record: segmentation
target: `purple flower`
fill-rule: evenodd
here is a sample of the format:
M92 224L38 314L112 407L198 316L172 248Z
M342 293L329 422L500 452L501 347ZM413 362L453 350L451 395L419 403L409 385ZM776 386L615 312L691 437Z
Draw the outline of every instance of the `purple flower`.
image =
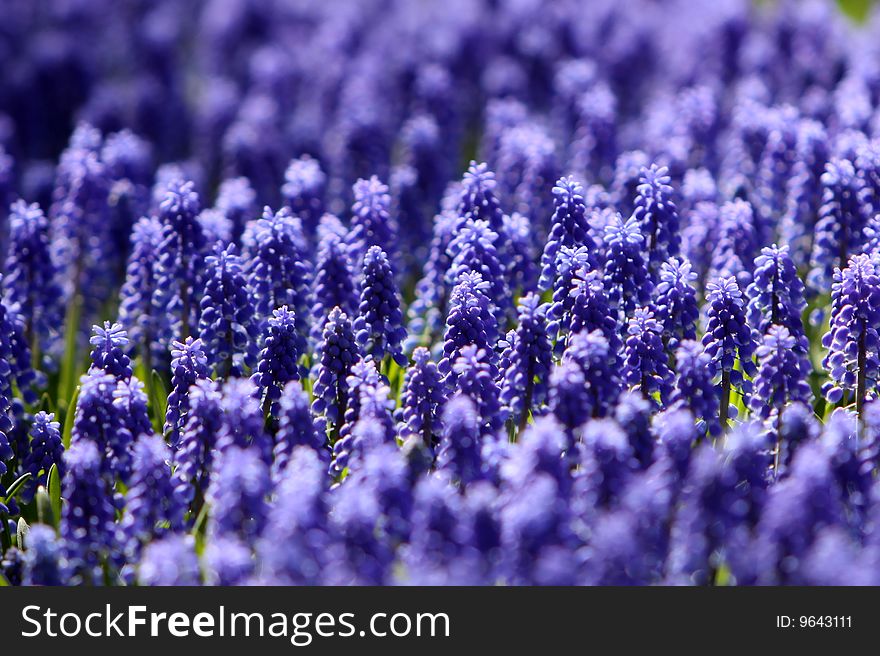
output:
M207 277L200 305L199 333L209 365L220 378L241 375L245 366L254 365L258 326L255 318L253 301L249 293L240 258L233 244L222 250L218 250L215 255L206 258L205 265Z
M132 472L125 500L126 511L121 526L127 542L127 551L135 561L143 546L169 532L173 533L182 530L184 525L185 502L175 488L171 473L170 460L171 452L160 437L144 435L134 443Z
M317 456L314 450L304 446L297 446L291 451L289 461L281 472L276 489L275 502L267 524L257 544L261 579L269 583L280 584L317 584L321 582L324 568L328 563L331 536L328 532L327 519L327 478L325 465Z
M93 347L90 357L92 363L91 371L101 371L110 374L120 381L128 381L132 375L132 371L130 359L126 353L129 342L128 336L121 324L106 321L103 328L97 325L93 327L93 335L90 339L90 343Z
M32 586L61 586L67 582L66 564L63 559L62 547L55 530L48 526L38 524L31 527L27 535L27 547L25 554L23 585Z
M22 462L22 470L31 474L31 478L28 483L22 498L30 502L38 486L46 486L49 472L53 464L57 467L60 479L64 477L64 463L63 459L64 447L59 428L60 424L55 419L55 414L41 411L34 416L33 423L29 431L30 441L29 448Z
M348 314L355 310L357 302L347 248L339 235L329 231L319 241L312 291L312 325L311 336L313 341L319 341L324 324L334 308L339 307L341 312Z
M676 352L676 376L675 387L669 402L669 408L686 409L703 424L703 429L713 436L720 435L721 426L718 420L719 400L714 381L715 375L711 357L699 342L685 339L679 346Z
M62 507L60 522L60 534L64 542L64 554L75 582L90 585L102 583L99 577L102 563L115 554L114 550L118 543L115 522L116 510L107 480L103 475L102 454L95 442L82 440L75 443L64 455L66 474L64 479L63 498L67 501Z
M797 402L809 403L813 395L807 380L808 370L806 361L798 349L797 341L784 326L774 325L768 329L756 351L758 362L758 371L754 381L754 391L749 403L752 412L764 419L768 418L771 414L781 412L782 408L790 403Z
M673 199L674 191L670 184L671 180L668 168L651 164L650 168L641 168L633 216L638 223L640 232L645 239L644 248L648 255L649 267L656 277L661 265L671 257L678 255L680 243L678 210Z
M817 291L825 291L832 281L835 267L844 267L852 255L861 253L866 241L865 231L868 220L865 207L859 197L862 192L863 182L857 175L851 161L844 159L833 159L827 163L825 172L822 176L822 204L816 224L809 279L810 286Z
M264 414L258 400L258 390L250 379L230 379L223 384L220 404L223 414L223 421L216 438L216 450L221 453L233 447L249 450L259 454L268 466L272 460L273 441L264 428Z
M322 170L319 162L306 154L290 161L285 172L285 182L281 190L285 200L294 215L301 220L306 233L311 239L314 235L320 218L324 212L324 202L326 183L326 175Z
M231 241L238 242L244 230L245 225L256 211L256 194L246 177L237 177L224 180L219 184L215 207L231 223Z
M445 406L442 422L442 436L437 451L437 467L463 486L483 478L481 451L484 432L484 423L472 398L463 394L457 394Z
M452 370L456 376L455 384L457 391L471 399L474 403L480 419L480 425L485 434L493 434L501 428L503 420L499 398L499 389L497 383L498 372L488 353L473 344L461 348L459 356L453 365Z
M22 200L18 200L10 207L8 254L4 265L3 291L5 301L11 306L15 306L25 322L25 332L31 343L45 353L55 351L59 337L62 317L62 291L58 282L58 271L50 249L49 222L37 204L28 205Z
M696 338L696 323L699 317L699 310L696 299L696 293L693 284L697 277L688 260L680 258L672 258L661 265L658 284L655 289L656 318L661 324L664 343L672 351L684 340L692 340Z
M246 541L254 539L259 535L267 523L269 507L267 501L271 488L269 470L258 449L232 446L220 453L216 466L216 472L207 491L207 499L211 509L209 528L209 536L237 536Z
M628 323L622 375L624 381L629 385L638 387L646 398L650 398L654 393L658 393L662 404L667 400L671 392L673 374L669 368L668 361L662 338L662 327L655 317L651 308L643 307L635 310Z
M391 217L390 210L391 199L387 185L383 184L375 175L366 180L362 178L355 183L353 188L354 202L352 206L352 223L348 238L350 256L354 262L361 262L371 246L378 246L386 253L390 253L392 262L396 256L395 243L397 228Z
M173 341L171 353L172 389L169 394L164 425L164 433L172 447L176 447L180 439L181 432L186 424L190 406L189 397L190 388L198 381L209 377L207 358L202 348L201 340L195 340L191 337L187 337L185 342Z
M158 249L158 258L155 268L156 281L153 294L153 303L157 316L162 318L158 337L166 350L173 340L187 337L196 324L198 315L198 285L201 279L205 241L197 216L199 211L199 198L193 183L175 179L168 184L159 207L159 218L162 225L161 239Z
M605 227L606 260L604 272L604 282L609 304L614 308L618 308L624 314L629 315L637 305L647 304L651 298L652 284L649 278L646 263L643 257L644 247L644 237L641 233L637 219L633 217L625 220L618 214L610 225Z
M295 313L298 332L305 337L308 333L307 320L310 308L309 292L311 279L307 248L299 221L285 207L274 213L266 206L261 218L248 224L244 236L245 275L248 286L253 296L254 311L263 331L274 310L285 305Z
M593 258L596 247L589 233L589 225L586 214L587 209L583 197L583 187L570 176L558 180L553 188L555 209L551 221L551 227L541 258L541 274L539 288L543 291L550 289L557 276L558 255L562 247L574 248L585 247L589 255ZM591 262L591 268L595 268L595 262Z
M174 474L175 482L184 497L190 501L204 494L211 479L217 436L223 424L222 398L217 384L209 379L197 380L189 391L189 408L186 421L174 454L175 469Z
M857 255L850 258L848 266L843 270L835 269L832 290L831 320L829 330L822 338L822 346L829 350L822 362L831 379L823 385L823 392L829 403L837 403L847 391L854 392L858 410L860 411L868 390L876 386L880 368L878 357L880 341L876 327L880 321L880 280L875 260L867 255Z
M306 352L307 347L305 339L297 330L295 315L285 305L273 311L273 317L269 319L267 334L263 341L264 347L259 356L256 370L252 377L253 381L260 389L264 399L264 408L274 415L277 409L277 402L287 382L299 380L306 372L299 364L300 357Z
M498 240L498 234L492 231L487 221L466 219L458 228L449 245L448 252L451 259L450 266L446 273L446 283L451 286L459 280L463 273L478 273L488 285L487 295L492 301L494 306L505 311L509 308L510 302L505 270L501 263L495 245Z
M405 366L406 359L401 350L401 343L406 336L398 291L392 267L384 251L379 246L371 246L364 257L361 275L361 290L357 316L352 324L356 339L363 353L371 356L379 363L388 355L400 366Z
M128 428L122 407L116 403L115 393L118 381L111 375L99 369L82 377L71 436L71 445L88 442L94 444L100 455L101 476L110 483L117 477L125 481L130 473L131 457L131 444L135 437Z
M159 363L165 352L158 342L161 313L153 306L153 298L156 292L159 252L159 246L162 236L162 225L156 217L144 217L136 222L132 230L130 252L127 263L125 280L120 291L119 321L128 333L132 342L144 361L147 371L152 371L152 363Z
M408 437L415 436L428 448L435 446L440 437L440 416L446 400L446 394L442 377L436 364L430 358L430 353L426 348L418 347L413 352L413 363L406 372L404 379L400 405L400 423L398 427L398 436L401 441L406 441Z
M547 306L539 303L539 297L531 292L520 300L518 315L518 325L509 346L509 353L505 358L506 366L502 372L503 377L500 399L506 411L521 430L524 426L530 414L540 414L547 396L549 374L552 362L552 350L547 324Z
M705 352L710 356L712 375L721 375L721 423L723 428L726 424L729 400L729 393L731 386L747 395L751 390L751 385L742 375L754 376L756 371L753 359L755 347L754 338L745 317L745 310L741 291L734 277L712 280L707 287L707 298L706 331L702 340ZM735 367L739 362L739 370Z
M437 366L445 378L446 385L450 387L456 385L457 373L454 367L464 347L471 344L484 351L493 364L494 349L498 339L498 323L488 295L490 286L477 271L462 274L452 292L443 343L443 357Z
M736 199L721 206L714 238L710 232L707 236L709 243L714 243L709 272L710 278L735 277L738 284L744 287L751 283L752 277L751 273L753 261L760 245L758 240L756 224L753 208L747 201Z
M322 339L319 347L320 357L314 373L312 412L317 418L318 431L325 431L329 428L338 434L345 415L348 390L348 378L352 367L359 358L359 352L348 316L337 306L330 313L323 328Z
M563 361L573 362L581 369L587 386L589 402L587 406L589 415L595 417L605 416L615 404L622 387L620 376L621 369L619 359L619 354L613 351L610 344L600 331L584 332L573 335L563 355Z
M760 335L766 334L772 324L784 326L796 341L797 349L803 354L807 354L808 346L801 317L806 304L804 297L804 287L798 276L787 246L779 247L775 245L763 249L755 261L753 281L746 290L748 298L747 317L751 328Z
M141 585L150 586L200 586L201 578L198 559L196 554L195 541L192 536L172 534L151 543L145 547L138 568L138 580Z

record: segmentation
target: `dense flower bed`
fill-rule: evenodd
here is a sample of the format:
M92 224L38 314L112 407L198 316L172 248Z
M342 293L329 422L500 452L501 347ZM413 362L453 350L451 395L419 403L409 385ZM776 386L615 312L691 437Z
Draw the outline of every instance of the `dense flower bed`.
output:
M880 334L880 17L852 26L830 2L751 3L745 0L438 1L53 0L7 4L0 32L0 236L3 251L0 329L0 581L14 585L383 584L880 584Z

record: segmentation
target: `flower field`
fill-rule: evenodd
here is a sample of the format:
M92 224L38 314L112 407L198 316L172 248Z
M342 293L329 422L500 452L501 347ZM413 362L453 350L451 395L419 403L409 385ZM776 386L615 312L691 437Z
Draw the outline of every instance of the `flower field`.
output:
M880 90L880 12L862 11L858 24L824 1L559 0L50 0L2 3L0 88L0 585L880 585Z

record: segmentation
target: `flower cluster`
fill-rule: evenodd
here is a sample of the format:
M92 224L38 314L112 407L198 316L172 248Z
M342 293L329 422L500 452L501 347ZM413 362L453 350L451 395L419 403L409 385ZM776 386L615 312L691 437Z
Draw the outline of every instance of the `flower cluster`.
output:
M191 2L197 30L167 3L93 1L4 4L4 68L0 85L0 585L408 585L878 584L880 486L880 107L876 61L880 12L855 28L826 0L805 3L602 1L582 2L328 2Z

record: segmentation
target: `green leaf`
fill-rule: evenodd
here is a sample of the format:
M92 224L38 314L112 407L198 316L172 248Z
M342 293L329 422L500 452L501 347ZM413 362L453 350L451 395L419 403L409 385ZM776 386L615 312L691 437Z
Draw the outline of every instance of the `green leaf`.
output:
M11 499L15 495L28 479L32 476L30 472L25 472L27 473L23 474L18 478L8 487L7 492L5 498L6 500Z
M37 515L39 523L51 526L56 526L56 521L50 496L46 487L40 486L37 490L36 497Z
M150 404L153 410L153 417L154 427L157 433L161 435L164 430L164 421L167 409L167 403L168 393L162 376L155 370L152 370L150 378L151 384L149 388L150 397Z
M0 587L11 587L11 585L9 582L1 572L0 574Z
M61 488L60 477L57 466L53 463L48 475L48 494L51 504L52 513L53 519L56 524L60 520L61 514Z
M58 403L62 403L71 396L78 373L78 365L77 350L80 326L81 300L78 293L74 293L68 305L65 320L65 350L60 369L58 396ZM70 405L66 410L70 411Z
M30 529L29 525L27 523L24 518L20 517L17 523L16 538L17 547L20 549L25 549L25 541Z
M72 430L75 420L76 408L80 391L80 387L78 385L74 390L67 407L62 438L65 450L69 449L71 440Z

